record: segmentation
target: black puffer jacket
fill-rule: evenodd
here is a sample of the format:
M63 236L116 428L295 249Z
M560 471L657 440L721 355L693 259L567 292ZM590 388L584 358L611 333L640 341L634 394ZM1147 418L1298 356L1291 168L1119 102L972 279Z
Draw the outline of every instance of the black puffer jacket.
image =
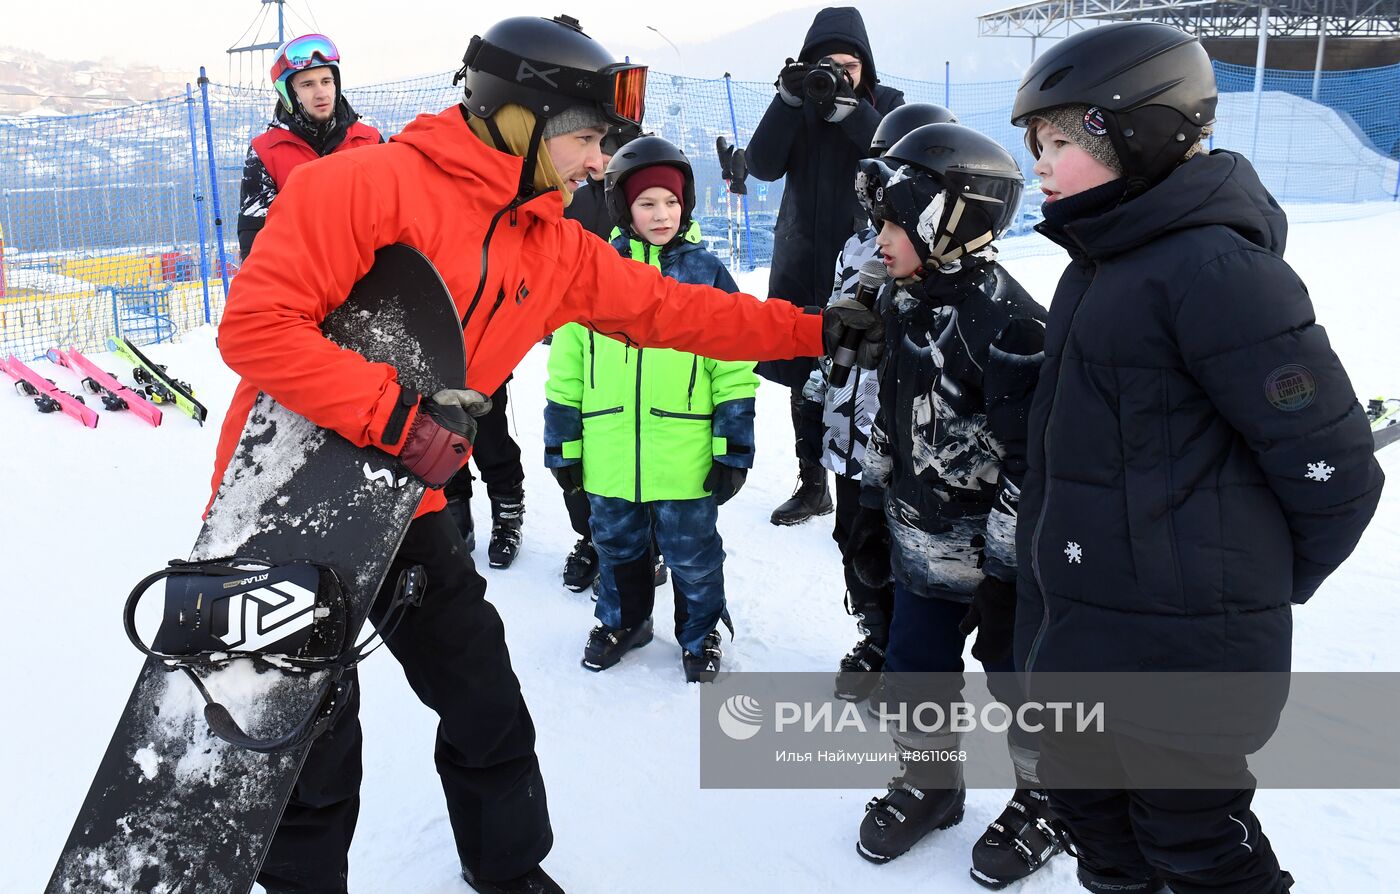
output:
M606 205L603 181L590 178L575 191L569 204L563 213L566 218L579 221L583 227L606 241L610 241L612 232L617 227Z
M806 307L823 307L831 292L834 263L846 239L867 223L853 188L857 161L867 156L874 131L885 114L905 101L902 92L879 84L875 61L860 13L852 7L822 9L816 17L803 42L802 58L819 45L835 38L847 41L861 49L862 78L856 92L862 100L854 112L837 125L824 121L810 103L793 109L775 95L745 150L749 172L758 180L775 181L786 176L775 232L769 294ZM758 371L768 379L797 388L805 382L814 362L804 359L759 363Z
M865 454L861 504L884 509L891 533L891 567L895 581L918 595L967 602L985 573L1009 582L1015 580L1015 537L1019 484L1025 468L1027 414L1043 357L1045 312L999 264L978 258L954 273L934 273L925 282L886 285L877 303L886 325L886 352L881 366L879 407Z
M1291 660L1291 604L1305 601L1353 549L1377 506L1383 481L1365 418L1349 379L1315 318L1306 287L1282 259L1287 219L1242 155L1218 151L1185 162L1162 183L1134 199L1054 225L1055 212L1040 231L1066 248L1074 259L1059 282L1049 316L1045 363L1032 408L1028 461L1018 529L1019 584L1015 656L1021 669L1033 671L1165 670L1287 671Z

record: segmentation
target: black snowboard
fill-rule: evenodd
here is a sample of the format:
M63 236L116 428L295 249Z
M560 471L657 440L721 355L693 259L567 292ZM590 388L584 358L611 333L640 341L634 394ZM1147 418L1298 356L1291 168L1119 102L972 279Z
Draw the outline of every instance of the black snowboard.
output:
M190 679L148 659L137 682L46 890L50 892L160 892L164 894L237 894L251 889L308 747L268 755L242 750L213 736L203 717L203 703ZM353 609L352 629L358 631L422 497L423 488L388 455L374 448L361 448L283 408L265 394L259 394L193 551L193 560L239 555L278 563L306 561L332 566L346 584ZM400 382L426 395L444 387L464 387L465 365L461 328L452 299L431 263L413 248L394 244L378 251L372 268L321 327L329 339L370 359L395 366ZM325 675L258 672L247 658L203 677L206 686L250 735L267 738L285 733L316 701L317 685Z

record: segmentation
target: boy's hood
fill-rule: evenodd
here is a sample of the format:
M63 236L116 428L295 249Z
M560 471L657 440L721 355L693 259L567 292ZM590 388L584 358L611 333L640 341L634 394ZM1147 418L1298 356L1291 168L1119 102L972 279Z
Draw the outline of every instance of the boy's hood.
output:
M1227 226L1248 241L1281 256L1286 242L1287 224L1285 213L1260 181L1255 170L1244 156L1223 149L1194 157L1176 168L1164 181L1131 200L1101 214L1069 222L1063 229L1090 259L1109 257L1135 248L1175 231L1214 225Z
M487 147L470 129L459 107L455 105L435 115L420 114L388 142L412 146L447 174L471 184L472 207L465 210L492 213L507 206L515 199L524 159ZM563 203L559 194L551 192L522 204L518 212L520 216L533 216L545 220L559 220L563 214Z
M854 44L861 50L860 55L863 63L862 86L871 91L878 80L876 64L862 16L855 7L827 7L818 12L806 35L799 58L805 58L808 51L819 44L832 39L841 39Z

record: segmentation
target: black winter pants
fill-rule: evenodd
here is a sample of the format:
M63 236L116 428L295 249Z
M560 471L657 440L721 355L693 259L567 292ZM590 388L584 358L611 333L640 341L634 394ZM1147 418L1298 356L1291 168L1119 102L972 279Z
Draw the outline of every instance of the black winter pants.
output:
M866 624L881 647L887 643L890 620L893 610L893 583L888 583L882 587L871 587L862 582L854 571L851 558L847 553L847 545L854 531L854 523L859 511L860 481L835 474L835 522L832 536L841 551L845 583L849 594L849 611L864 614Z
M414 520L392 564L370 620L377 622L401 570L422 564L428 579L422 605L410 608L385 644L402 665L406 678L420 700L439 715L435 758L461 863L480 880L502 880L521 875L540 863L553 845L545 790L534 748L535 730L510 663L501 619L485 597L485 581L477 573L462 538L446 512L434 512ZM314 741L257 881L276 894L345 894L348 854L358 812L362 741L357 692L330 730Z
M821 404L802 397L802 386L791 388L790 397L790 408L795 436L795 452L800 464L807 463L819 466L817 470L824 475L825 471L820 468L820 461L824 431L822 418L823 408Z
M1087 735L1046 731L1040 735L1040 774L1048 789L1053 812L1068 827L1084 870L1137 880L1155 878L1165 881L1174 894L1280 894L1288 890L1292 878L1282 872L1270 844L1250 806L1255 792L1242 755L1191 755L1114 734ZM1055 779L1074 763L1091 760L1097 768L1120 768L1125 778L1132 779L1134 766L1178 765L1189 759L1205 779L1221 779L1222 788L1182 790L1148 789L1055 789ZM1251 782L1240 788L1242 778Z
M473 442L472 458L486 486L489 497L493 503L506 499L518 499L522 492L524 476L519 446L509 433L508 395L507 384L503 384L491 396L493 410L478 419L478 430ZM444 494L450 499L457 498L470 502L473 477L465 464L444 487Z

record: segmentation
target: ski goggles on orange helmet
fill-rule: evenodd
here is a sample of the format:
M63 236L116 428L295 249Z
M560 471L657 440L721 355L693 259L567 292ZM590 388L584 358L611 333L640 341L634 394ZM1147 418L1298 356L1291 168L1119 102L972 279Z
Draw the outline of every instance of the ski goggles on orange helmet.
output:
M307 34L288 40L278 50L270 71L271 80L278 85L291 74L305 69L339 63L340 58L337 47L329 38L321 34Z
M648 66L627 63L614 63L597 70L586 70L528 58L490 44L478 36L474 36L464 56L462 68L454 79L454 84L470 70L484 72L502 79L519 90L513 100L528 105L535 114L545 116L579 102L592 102L609 123L623 126L640 125L644 116ZM572 99L572 103L552 104L545 100L531 102L527 92L546 98L551 94Z

